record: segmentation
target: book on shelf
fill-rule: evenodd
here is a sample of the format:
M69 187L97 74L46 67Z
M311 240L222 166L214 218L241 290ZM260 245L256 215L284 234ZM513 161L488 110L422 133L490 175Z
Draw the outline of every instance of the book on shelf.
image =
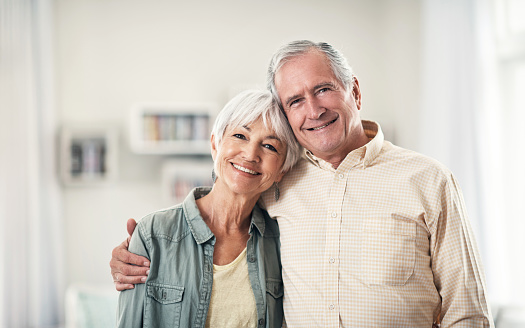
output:
M182 114L143 114L143 139L147 141L195 141L208 140L209 136L209 116L200 114L198 115Z

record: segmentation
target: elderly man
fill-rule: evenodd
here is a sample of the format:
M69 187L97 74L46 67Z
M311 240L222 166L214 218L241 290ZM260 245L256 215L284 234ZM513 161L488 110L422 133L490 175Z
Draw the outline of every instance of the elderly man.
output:
M484 275L480 258L457 182L449 170L436 161L414 152L397 147L385 140L379 124L360 119L361 97L359 83L344 57L329 44L306 41L295 41L284 46L273 56L268 72L268 87L285 113L298 141L305 149L304 158L279 182L280 197L277 202L272 193L263 193L262 200L270 215L278 221L281 232L281 254L283 271L285 319L288 327L430 327L434 324L443 327L493 327L485 290ZM131 267L124 263L143 264L145 259L128 253L125 242L114 249L111 268L119 290L131 288L145 278L147 267Z

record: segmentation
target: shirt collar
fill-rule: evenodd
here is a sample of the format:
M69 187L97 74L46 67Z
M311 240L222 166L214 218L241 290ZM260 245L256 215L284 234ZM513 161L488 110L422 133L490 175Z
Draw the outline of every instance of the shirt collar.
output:
M196 200L206 195L211 191L211 187L197 187L192 190L185 199L182 205L184 209L186 219L194 238L198 244L204 243L213 237L214 235L204 221L196 204ZM252 234L254 227L258 230L261 235L264 235L265 229L265 222L263 214L258 205L255 206L252 212L251 223L249 233Z
M371 165L371 164L381 151L384 141L384 137L380 125L376 122L372 121L362 120L362 124L366 135L369 139L368 143L361 147L352 151L346 156L344 161L339 165L338 169L341 168L345 169L361 164L363 169ZM308 150L304 149L304 156L313 164L322 169L334 172L336 171L332 164L316 156Z

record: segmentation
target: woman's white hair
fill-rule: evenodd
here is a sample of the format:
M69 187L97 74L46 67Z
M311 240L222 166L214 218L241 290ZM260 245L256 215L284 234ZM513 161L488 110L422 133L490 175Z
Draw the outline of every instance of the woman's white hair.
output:
M230 100L220 112L216 118L211 134L214 135L215 146L218 150L226 128L232 127L247 126L262 118L264 126L274 130L276 135L281 141L287 145L286 158L282 168L281 172L287 172L300 158L302 149L297 141L289 124L286 118L276 103L269 91L253 90L247 90L240 93Z

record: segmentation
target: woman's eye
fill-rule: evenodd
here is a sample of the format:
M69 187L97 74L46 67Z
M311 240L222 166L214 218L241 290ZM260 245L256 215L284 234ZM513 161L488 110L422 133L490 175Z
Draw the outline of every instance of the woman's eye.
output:
M243 139L243 140L246 139L244 135L242 134L234 134L233 136L236 138Z
M265 144L264 147L272 151L277 152L277 149L273 146L270 144Z

